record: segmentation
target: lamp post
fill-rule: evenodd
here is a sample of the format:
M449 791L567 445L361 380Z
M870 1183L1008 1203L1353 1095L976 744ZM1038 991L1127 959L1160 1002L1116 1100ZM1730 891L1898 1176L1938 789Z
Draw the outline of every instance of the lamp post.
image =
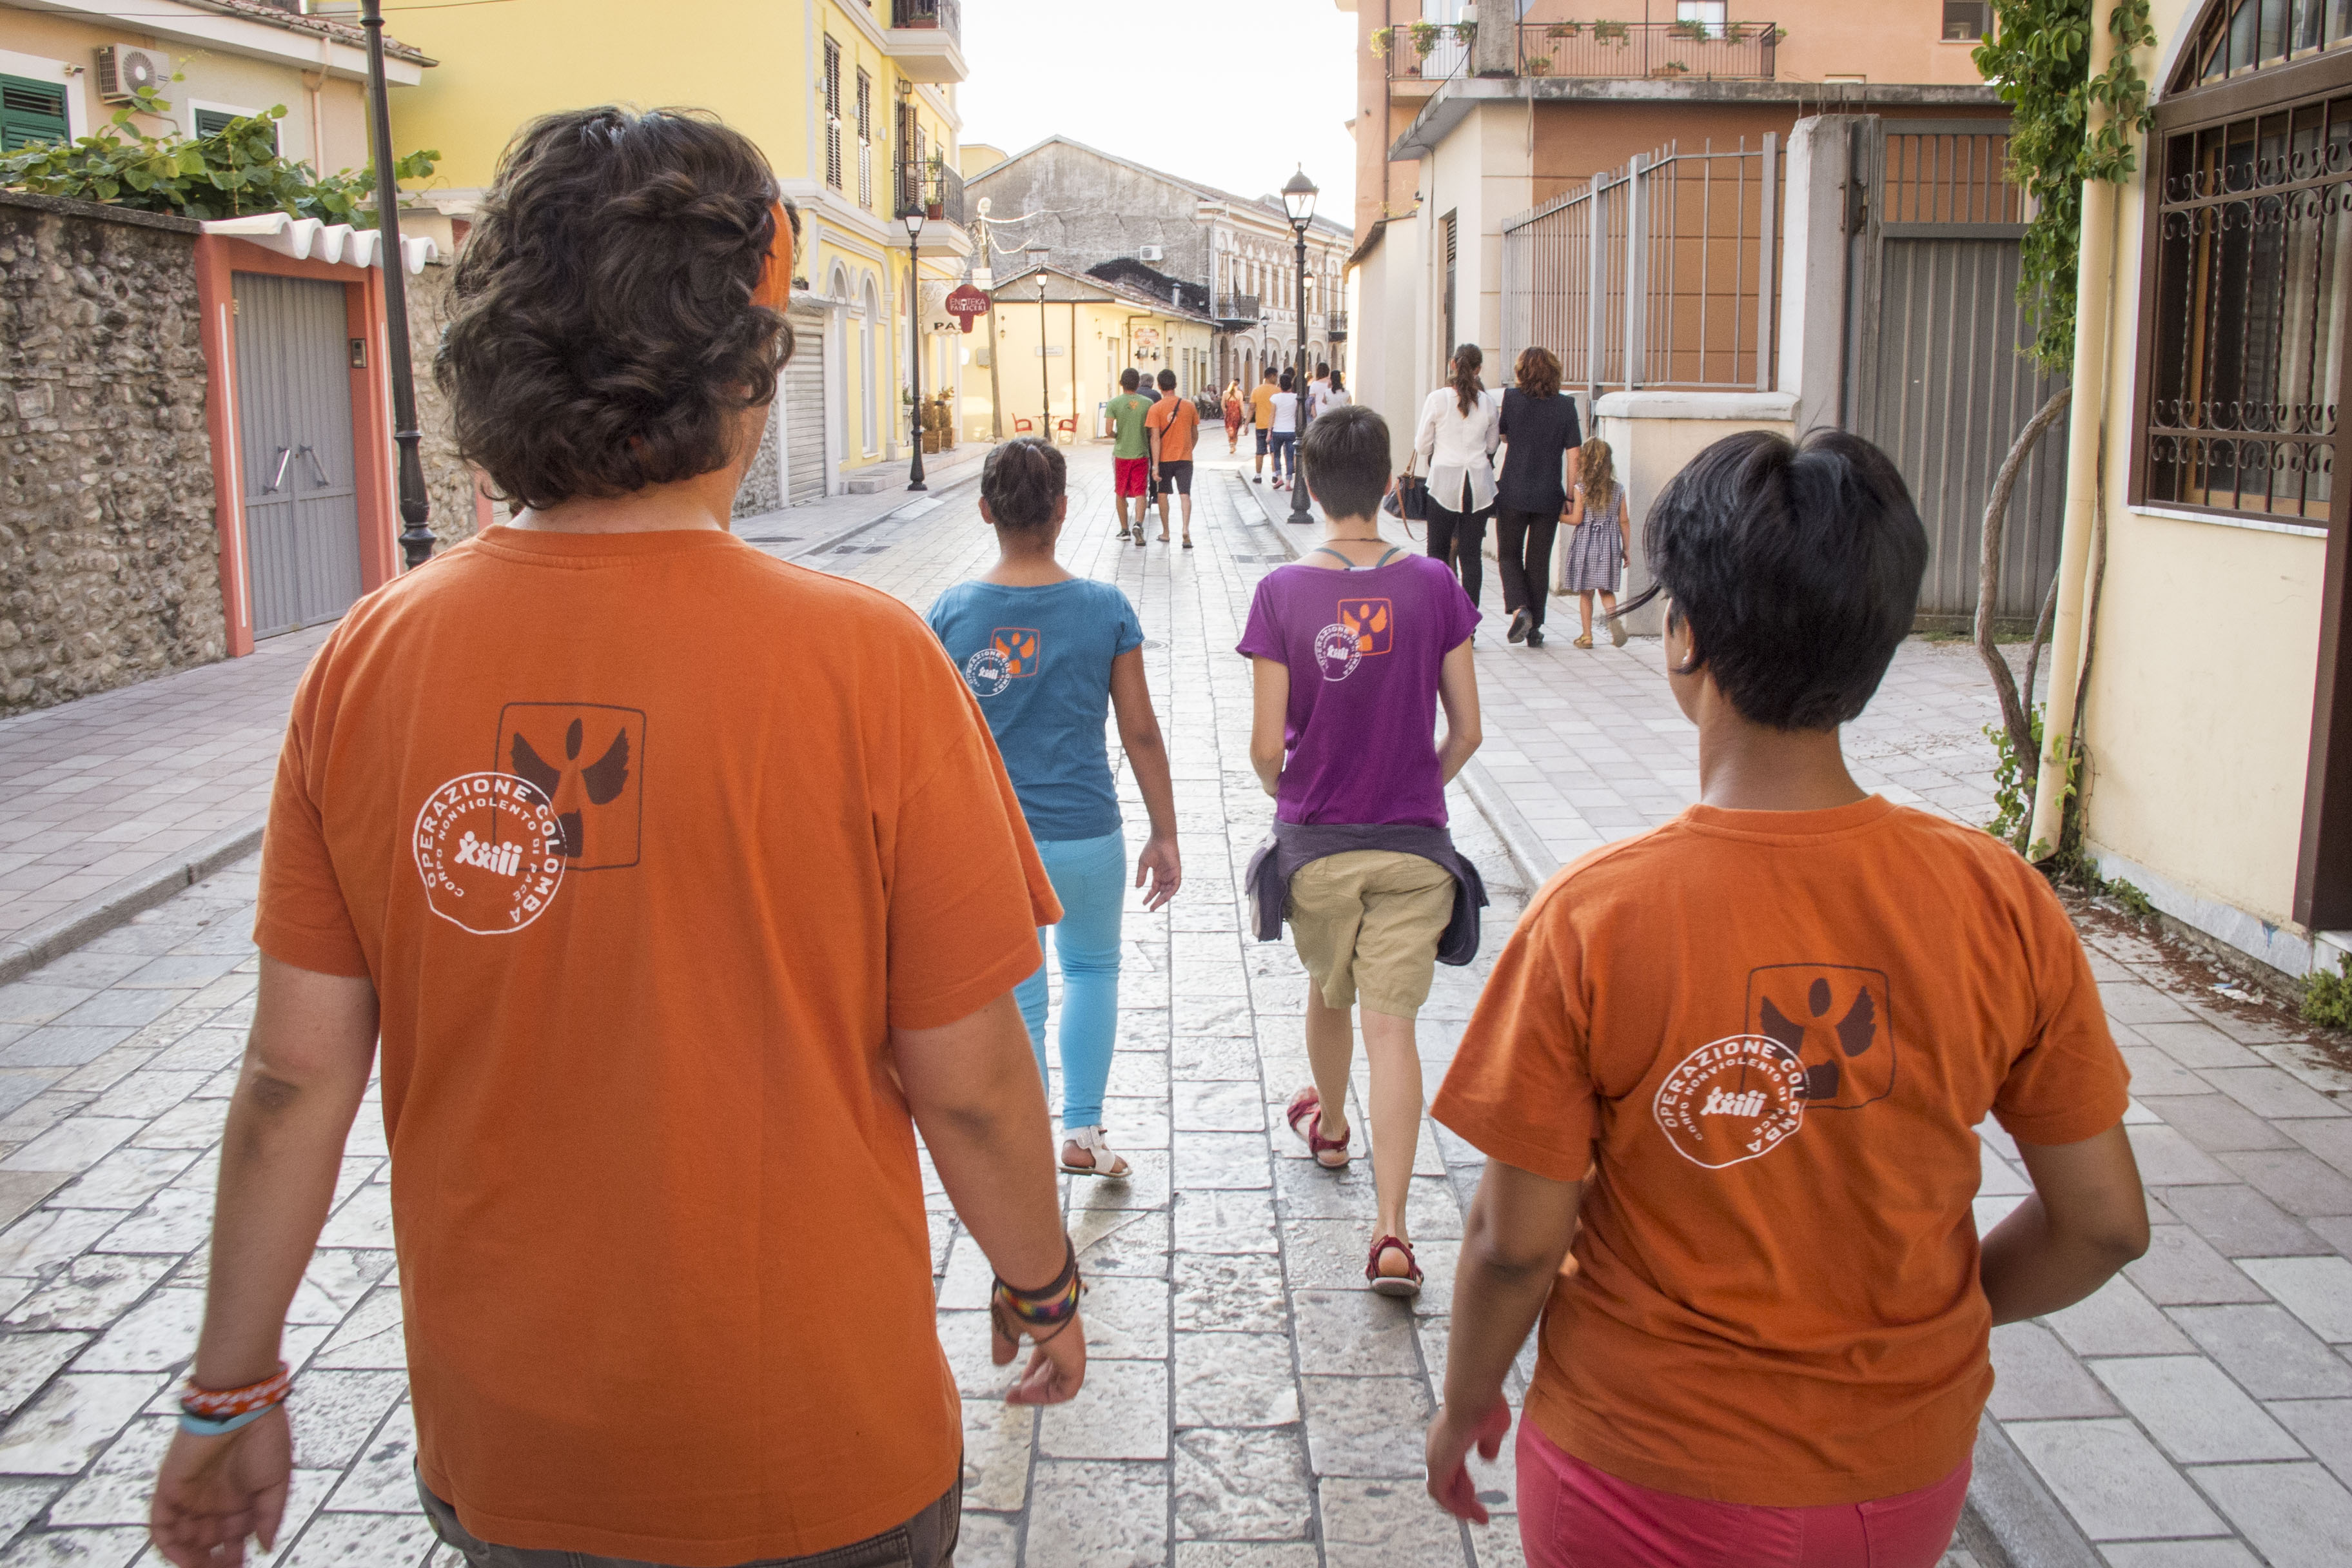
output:
M923 462L924 429L920 374L921 328L919 289L919 236L925 221L924 194L919 187L903 216L909 240L909 274L908 293L911 344L909 370L911 400L910 423L912 450L908 490L927 491ZM914 182L919 186L919 171L913 172Z
M1054 432L1050 411L1050 371L1046 348L1047 320L1046 306L1046 264L1049 254L1048 247L1033 245L1026 247L1026 256L1035 271L1040 318L1040 346L1042 428L1045 440L1049 447L1054 444Z
M430 558L436 540L428 526L429 503L422 470L405 289L404 257L399 232L398 198L383 65L382 0L362 0L362 21L367 38L371 119L379 239L378 254L383 279L395 444L398 448L397 489L399 510L404 525L399 536L407 568L414 569Z
M1307 372L1306 345L1307 232L1314 215L1318 187L1303 173L1303 164L1282 189L1283 203L1294 232L1296 246L1297 288L1294 299L1297 352L1294 426L1297 433L1293 438L1291 483L1292 505L1288 521L1304 525L1312 521L1311 503L1298 460L1298 444L1303 437L1305 421L1296 410L1305 409Z

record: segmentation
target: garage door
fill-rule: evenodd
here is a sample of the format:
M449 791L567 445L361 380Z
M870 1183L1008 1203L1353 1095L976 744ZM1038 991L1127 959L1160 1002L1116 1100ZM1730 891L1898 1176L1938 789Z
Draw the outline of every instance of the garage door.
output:
M826 314L823 311L793 312L790 320L795 334L795 351L785 370L785 430L789 468L789 505L824 497L825 490L825 416L824 412Z

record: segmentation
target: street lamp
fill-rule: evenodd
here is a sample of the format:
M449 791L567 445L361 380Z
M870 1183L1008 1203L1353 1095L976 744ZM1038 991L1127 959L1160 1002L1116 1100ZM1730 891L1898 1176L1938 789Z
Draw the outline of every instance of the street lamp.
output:
M1031 245L1025 247L1026 256L1035 272L1040 316L1040 346L1042 427L1045 440L1049 447L1055 443L1050 410L1050 372L1046 349L1047 319L1046 314L1046 265L1050 249L1043 245Z
M910 416L912 450L908 490L927 491L923 463L923 414L920 386L920 360L921 332L919 260L919 236L925 221L924 193L918 187L903 216L909 240L909 279L908 291L911 344L909 373L911 399ZM913 173L914 182L919 186L919 170Z
M1305 423L1297 411L1305 408L1307 374L1306 342L1307 233L1313 217L1318 188L1303 172L1303 164L1282 189L1284 205L1296 238L1297 288L1293 301L1297 340L1297 368L1294 384L1296 396L1291 482L1292 508L1288 521L1302 524L1312 522L1311 504L1298 459Z
M422 471L405 289L404 258L399 232L398 196L383 64L382 0L362 0L362 24L366 32L380 260L383 277L395 443L398 447L397 502L404 525L399 536L407 568L420 567L432 554L436 541L428 525L429 503Z

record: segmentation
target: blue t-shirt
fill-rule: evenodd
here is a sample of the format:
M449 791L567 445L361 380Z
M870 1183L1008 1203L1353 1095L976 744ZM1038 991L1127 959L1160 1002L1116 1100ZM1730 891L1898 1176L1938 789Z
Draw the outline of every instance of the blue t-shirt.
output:
M1112 661L1144 641L1138 615L1123 592L1110 583L1075 578L1048 585L1010 586L969 580L950 588L933 605L928 620L972 690L991 728L1034 839L1051 841L1095 838L1118 831L1121 826L1106 739Z

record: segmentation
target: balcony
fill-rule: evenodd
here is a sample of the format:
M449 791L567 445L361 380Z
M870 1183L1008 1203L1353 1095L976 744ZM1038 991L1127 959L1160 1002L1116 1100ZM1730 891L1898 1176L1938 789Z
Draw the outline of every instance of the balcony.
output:
M1229 324L1254 323L1262 319L1261 296L1251 294L1227 293L1219 297L1216 302L1215 316L1222 322Z
M891 23L887 34L889 52L909 79L937 85L956 83L966 79L969 71L961 49L961 0L889 0Z
M959 172L936 156L918 162L909 160L897 164L898 188L892 216L902 219L919 209L929 222L944 221L962 228L968 221L964 182Z
M1774 79L1777 43L1784 32L1770 22L1734 22L1714 25L1695 21L1656 22L1558 21L1520 23L1518 29L1518 75L1576 79L1701 80L1769 80Z
M1328 314L1326 336L1333 342L1345 341L1349 334L1349 314L1343 310L1335 310Z
M1427 96L1447 79L1467 73L1470 42L1449 25L1423 23L1390 27L1384 61L1392 93L1399 97Z

